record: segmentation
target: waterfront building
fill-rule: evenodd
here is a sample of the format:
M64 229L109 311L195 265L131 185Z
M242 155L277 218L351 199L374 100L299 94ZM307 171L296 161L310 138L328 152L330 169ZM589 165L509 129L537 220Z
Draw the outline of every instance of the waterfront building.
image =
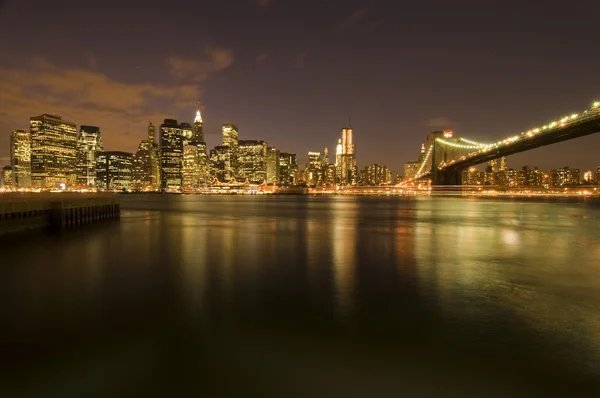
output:
M388 185L391 183L391 173L389 169L384 165L373 164L365 167L362 171L363 178L361 180L361 185L369 186L373 186Z
M182 186L183 150L183 146L184 138L177 120L171 119L165 119L164 122L160 127L160 145L161 167L161 186L164 191L180 191Z
M10 158L14 183L14 188L27 188L31 187L31 133L23 130L16 130L12 132L10 140Z
M347 128L342 128L341 137L340 169L339 174L340 178L339 183L341 185L355 185L357 182L357 169L355 145L353 142L353 129L349 127Z
M462 172L462 181L463 185L468 185L472 186L483 185L485 178L485 173L478 171L476 168L472 167Z
M96 162L97 188L101 190L129 190L131 187L133 172L133 153L118 151L102 151L97 153Z
M229 182L236 177L232 174L232 148L228 146L217 146L210 151L210 165L211 175L218 179L218 181L223 182Z
M14 181L13 170L12 166L8 165L7 165L2 168L2 178L3 188L6 190L10 190L14 189Z
M225 173L233 178L237 177L239 172L238 167L238 129L236 125L231 123L224 123L222 126L222 146L231 148L230 151L228 165L227 164L228 169Z
M304 171L304 176L303 181L309 186L314 187L322 185L322 169L321 152L308 152L308 159L309 159Z
M30 118L31 150L31 183L34 188L48 189L74 185L76 181L77 149L77 133L76 124L65 120L59 115L44 114Z
M586 184L590 184L594 182L594 178L593 173L591 170L589 170L584 173L584 180Z
M269 184L278 185L280 182L280 151L272 146L267 149L267 183Z
M147 130L148 134L147 139L141 141L135 154L133 160L133 169L131 189L145 191L158 191L161 187L160 181L161 175L161 171L159 147L156 142L155 133L155 126L150 122Z
M323 171L323 185L329 187L335 186L336 184L336 168L334 164L328 164L327 166L323 166L325 167Z
M261 140L240 140L238 143L238 157L239 177L245 179L252 183L261 183L267 180L267 152L268 148L267 143Z
M570 169L567 165L566 167L550 170L550 182L551 186L556 187L566 186L571 185L575 185L580 183L580 169Z
M95 188L96 184L96 157L97 153L103 150L103 145L99 127L95 126L86 126L82 125L80 128L77 146L77 184L78 186Z
M203 143L198 145L190 144L184 146L183 165L183 189L189 191L195 190L208 183L206 173L206 148Z
M285 186L289 186L294 185L297 181L295 177L298 170L298 167L296 154L292 153L281 152L279 158L279 167L280 185Z

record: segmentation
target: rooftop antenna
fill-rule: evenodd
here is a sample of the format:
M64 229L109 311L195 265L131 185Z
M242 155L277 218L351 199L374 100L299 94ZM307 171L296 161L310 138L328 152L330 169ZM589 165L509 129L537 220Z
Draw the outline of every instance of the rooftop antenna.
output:
M349 128L351 128L351 113L349 113L348 117L349 115Z

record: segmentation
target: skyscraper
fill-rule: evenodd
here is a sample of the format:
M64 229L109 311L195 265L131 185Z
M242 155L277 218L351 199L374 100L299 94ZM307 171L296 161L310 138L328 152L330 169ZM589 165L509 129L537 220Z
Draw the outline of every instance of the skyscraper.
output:
M505 156L504 156L500 158L499 165L499 171L507 171L507 161Z
M232 173L232 169L231 165L232 159L232 151L231 147L227 146L217 146L210 151L210 164L211 174L215 177L222 182L229 182L235 177Z
M155 126L150 122L148 128L148 135L147 139L140 142L138 149L133 158L133 170L131 187L136 190L151 191L155 191L159 190L161 186L160 181L160 156L158 146L155 139Z
M192 125L188 123L181 123L179 127L180 129L181 134L183 138L183 146L187 145L192 141L194 132Z
M10 143L10 151L11 163L15 188L27 188L31 187L31 133L21 130L16 130L12 132Z
M210 173L209 160L207 154L203 131L203 122L200 111L201 110L197 110L193 125L192 137L184 148L183 185L188 190L210 183Z
M63 185L73 185L76 181L77 147L77 135L76 124L63 120L61 116L57 115L44 114L30 118L31 148L31 172L32 186L36 188L57 188Z
M283 186L290 186L295 184L295 180L294 177L296 173L298 168L296 154L291 153L287 153L281 152L279 160L280 176L280 184Z
M103 152L101 151L96 153L96 163L97 187L101 190L127 190L131 188L133 165L133 153L117 151L109 151Z
M102 140L99 127L93 126L84 126L80 126L80 130L77 147L77 185L91 187L96 187L96 156L97 152L102 151L103 147Z
M280 151L273 147L269 147L267 151L267 183L276 185L280 183Z
M238 144L238 157L239 177L244 178L253 183L263 183L267 178L267 143L261 140L240 140Z
M166 191L180 191L182 186L183 147L184 138L177 120L171 119L165 119L163 124L160 127L160 142L161 164L161 179L162 189Z
M340 183L342 185L352 185L356 184L357 171L357 167L355 151L355 146L353 142L353 130L350 128L342 128L341 148Z
M230 123L226 123L222 125L222 146L230 148L228 167L228 171L227 169L224 174L231 175L233 179L239 175L238 168L238 129L236 125Z
M194 121L193 134L192 143L195 144L201 143L205 143L203 129L203 122L200 111L198 108Z
M341 173L342 169L341 164L342 166L342 151L343 153L341 138L338 141L336 148L336 157L335 161L336 173L336 182L340 183L342 178Z
M12 166L8 165L7 165L2 168L2 178L3 186L5 190L10 190L14 188L14 183L13 170Z

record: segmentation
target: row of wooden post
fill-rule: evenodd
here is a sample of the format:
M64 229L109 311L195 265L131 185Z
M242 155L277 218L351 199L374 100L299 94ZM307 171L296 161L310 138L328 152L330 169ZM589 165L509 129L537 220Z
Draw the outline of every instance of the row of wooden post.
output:
M69 228L94 223L105 220L118 219L120 216L120 208L119 204L108 204L104 205L81 207L63 208L55 209L55 213L52 224L65 228Z

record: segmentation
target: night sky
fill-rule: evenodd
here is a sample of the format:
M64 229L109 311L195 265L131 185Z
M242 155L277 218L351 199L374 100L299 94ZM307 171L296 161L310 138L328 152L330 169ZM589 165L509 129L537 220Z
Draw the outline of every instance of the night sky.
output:
M135 151L150 119L157 126L166 116L191 123L199 103L203 114L209 148L220 142L220 126L224 121L238 124L241 139L262 139L284 151L296 152L303 163L309 150L322 150L326 145L333 154L341 127L347 126L350 113L360 167L373 163L385 164L398 174L406 161L415 160L428 132L449 127L458 135L485 142L510 135L584 109L600 97L600 1L541 1L268 0L162 1L0 0L0 135L0 163L7 163L10 130L28 127L28 117L44 113L60 113L67 120L101 127L106 149ZM543 169L568 165L586 170L600 165L600 134L509 157L509 167L538 165Z

